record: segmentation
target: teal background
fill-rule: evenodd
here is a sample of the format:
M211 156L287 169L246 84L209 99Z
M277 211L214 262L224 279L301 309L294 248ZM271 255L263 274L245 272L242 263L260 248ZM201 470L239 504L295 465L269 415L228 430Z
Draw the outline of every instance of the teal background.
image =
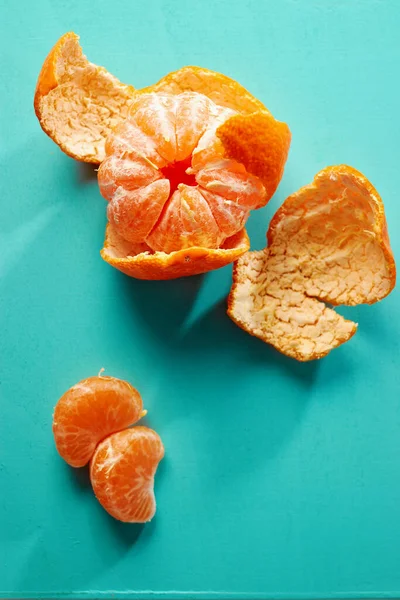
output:
M241 331L225 315L225 299L230 287L231 268L184 280L151 283L131 280L100 260L105 221L105 204L98 192L93 170L66 157L42 132L32 110L33 93L40 66L54 42L69 29L78 33L88 59L105 66L120 79L141 87L186 64L197 64L224 72L241 82L292 128L293 142L282 185L269 205L251 216L249 227L253 248L263 248L269 220L282 201L328 164L349 163L366 174L384 198L394 254L400 257L399 138L400 6L398 0L166 1L22 1L15 3L0 0L1 101L0 246L1 415L0 422L0 597L112 596L141 597L267 598L400 597L400 334L398 290L377 306L339 310L360 324L355 338L319 362L298 364ZM141 390L148 413L147 423L161 434L167 451L156 480L158 511L154 522L143 527L120 524L109 517L94 500L85 470L72 471L56 455L51 430L52 408L61 394L78 380L97 373L102 366L111 375L126 378Z

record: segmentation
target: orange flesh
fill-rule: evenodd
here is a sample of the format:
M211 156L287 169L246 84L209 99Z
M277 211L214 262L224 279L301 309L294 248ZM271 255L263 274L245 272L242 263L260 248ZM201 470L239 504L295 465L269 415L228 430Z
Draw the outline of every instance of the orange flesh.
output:
M53 432L57 449L62 458L70 465L74 467L81 467L88 463L92 456L98 443L108 435L131 425L140 419L143 414L143 406L141 397L138 391L125 381L111 377L99 376L86 379L73 386L62 396L55 407L53 419Z
M119 235L128 242L145 243L152 251L169 253L193 247L218 249L227 238L233 236L242 229L251 209L264 205L267 193L261 180L247 172L244 166L233 159L225 159L223 147L217 136L217 128L236 113L232 109L217 106L202 94L188 92L179 95L159 94L140 94L130 109L130 116L106 142L106 158L99 170L99 184L101 193L110 203L108 209L109 220ZM165 191L160 195L160 181L169 181L169 194Z
M93 489L96 496L102 506L112 517L124 522L143 523L151 520L155 513L156 507L154 492L154 478L158 465L164 454L164 448L160 438L154 431L145 427L138 426L111 435L98 445L90 464L90 476Z

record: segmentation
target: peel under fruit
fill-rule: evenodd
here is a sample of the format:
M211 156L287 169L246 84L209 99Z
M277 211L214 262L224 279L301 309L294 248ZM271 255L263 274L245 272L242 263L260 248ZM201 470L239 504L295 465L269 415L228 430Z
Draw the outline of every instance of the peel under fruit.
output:
M356 331L357 325L341 316L325 304L342 305L372 304L386 297L395 286L396 270L388 236L383 203L377 191L361 173L345 164L326 168L318 173L311 184L302 188L287 199L273 218L267 233L268 246L262 251L245 253L235 265L233 283L228 302L228 314L233 321L247 332L274 346L279 351L301 362L323 357L336 347L350 339Z
M134 246L119 236L112 225L108 223L104 245L101 254L102 258L109 264L127 275L138 279L153 280L168 280L185 276L201 274L228 265L236 260L249 249L250 245L248 236L245 229L225 241L220 249L210 249L199 247L194 247L169 253L159 252L153 252L144 244Z

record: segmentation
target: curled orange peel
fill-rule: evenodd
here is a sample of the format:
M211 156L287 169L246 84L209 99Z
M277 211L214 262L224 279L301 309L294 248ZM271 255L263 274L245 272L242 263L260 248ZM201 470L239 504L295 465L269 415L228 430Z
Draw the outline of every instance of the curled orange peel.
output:
M199 247L194 247L169 253L159 252L153 252L143 244L135 246L126 241L118 235L112 225L108 223L105 240L101 255L105 261L125 274L138 279L155 280L167 280L192 275L201 274L228 265L236 260L250 248L249 240L245 228L235 235L227 239L220 249L210 249Z
M382 299L390 293L396 282L396 268L389 241L383 203L377 191L361 173L346 165L325 168L316 175L313 182L288 197L272 219L267 235L268 245L263 251L245 253L237 262L234 269L233 284L228 302L228 315L242 329L270 344L284 354L300 361L307 361L323 357L336 347L350 339L356 333L357 325L344 318L326 305L345 305L372 304Z
M59 39L46 58L39 75L34 98L34 108L40 124L45 133L68 155L80 161L98 164L105 158L105 140L114 127L126 117L134 88L121 82L103 68L89 62L83 53L79 41L79 36L72 32L68 32Z

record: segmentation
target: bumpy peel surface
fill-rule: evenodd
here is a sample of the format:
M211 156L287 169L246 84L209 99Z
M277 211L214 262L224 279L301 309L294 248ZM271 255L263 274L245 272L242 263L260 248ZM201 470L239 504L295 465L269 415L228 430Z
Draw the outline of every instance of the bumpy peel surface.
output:
M93 163L100 163L105 155L105 140L114 127L126 117L134 90L132 86L124 84L104 69L88 61L79 44L79 36L70 31L60 38L48 55L40 72L35 93L34 108L42 128L60 147L68 155L78 160Z
M345 165L326 168L317 174L313 182L288 198L272 219L267 235L268 245L265 250L247 253L239 259L235 267L233 285L228 303L228 315L243 329L269 343L281 352L298 360L305 361L323 357L331 350L351 338L358 325L347 320L325 305L353 305L376 302L387 296L394 287L396 275L394 259L390 248L382 200L376 190L361 173Z
M113 377L97 376L83 380L68 390L60 399L55 407L53 419L53 432L57 449L62 458L70 465L74 467L80 467L86 465L91 458L98 443L108 435L135 423L144 415L142 399L138 391L127 382Z
M90 477L95 495L105 510L112 516L120 521L127 522L143 523L151 520L155 513L156 507L154 492L154 477L159 463L164 455L164 448L160 438L157 433L147 427L137 426L111 435L98 445L90 465Z

